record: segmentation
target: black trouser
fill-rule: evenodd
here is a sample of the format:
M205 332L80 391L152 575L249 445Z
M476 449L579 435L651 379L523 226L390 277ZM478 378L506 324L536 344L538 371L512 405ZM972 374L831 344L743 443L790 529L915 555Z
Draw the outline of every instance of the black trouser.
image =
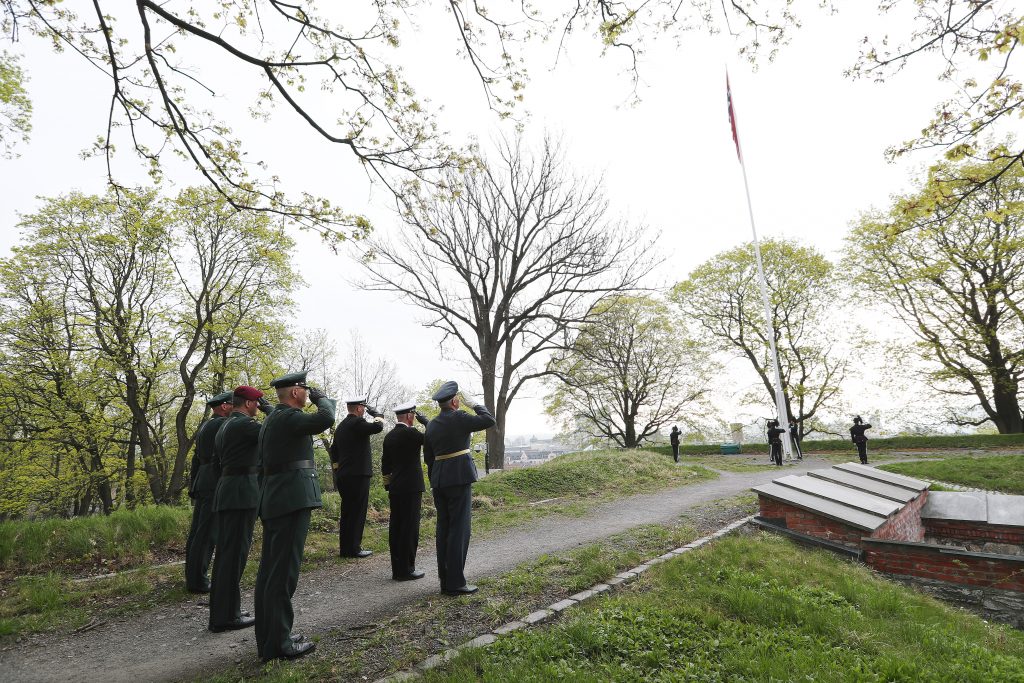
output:
M452 590L466 585L464 570L471 533L472 484L466 484L432 489L433 497L437 514L436 527L436 543L439 579L442 590Z
M216 540L216 514L213 510L214 496L196 496L193 500L193 513L186 548L185 573L187 590L195 592L207 590L211 584L207 574L213 553Z
M678 463L679 459L679 444L672 444L672 449L673 453L674 461Z
M782 446L781 442L776 443L774 442L770 444L771 459L778 466L782 466Z
M419 537L420 513L422 501L422 492L414 491L412 492L389 492L390 513L389 528L389 546L393 578L408 576L414 571Z
M341 556L354 556L361 550L361 543L366 519L371 476L338 476L336 482L341 498L341 506L339 524L339 547Z
M792 442L795 450L796 454L798 460L802 460L802 450L798 440L794 438Z
M246 509L224 510L217 513L218 519L218 540L215 559L213 564L210 600L209 626L221 626L241 619L240 581L244 572L253 537L253 532L257 509Z
M862 441L863 442L856 442L859 457L862 464L868 464L867 454L866 449L866 442Z
M254 594L256 646L261 659L275 659L293 651L294 647L290 639L294 616L291 600L296 589L306 536L309 528L311 509L303 509L278 517L262 520L263 532L262 551Z

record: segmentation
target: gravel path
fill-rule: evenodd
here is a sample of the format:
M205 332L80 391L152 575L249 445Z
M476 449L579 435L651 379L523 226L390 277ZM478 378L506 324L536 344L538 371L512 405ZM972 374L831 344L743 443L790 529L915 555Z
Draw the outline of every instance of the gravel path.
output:
M206 630L208 611L204 600L159 607L130 620L102 625L92 630L74 635L28 637L25 642L0 654L0 677L5 681L81 681L126 682L191 680L229 668L240 661L255 661L256 653L251 630L213 634ZM470 580L505 573L521 563L544 554L571 549L641 525L672 522L685 513L718 499L733 496L778 476L777 470L745 473L721 472L719 479L654 493L620 499L597 507L582 517L551 516L526 527L471 544L466 572ZM431 548L421 548L418 565L429 574L421 581L397 583L390 580L390 566L385 553L339 568L324 569L302 574L294 600L296 630L311 636L376 621L398 613L402 606L438 592L435 556ZM802 472L832 464L812 457L784 469L786 473ZM243 595L243 605L251 605L251 593Z

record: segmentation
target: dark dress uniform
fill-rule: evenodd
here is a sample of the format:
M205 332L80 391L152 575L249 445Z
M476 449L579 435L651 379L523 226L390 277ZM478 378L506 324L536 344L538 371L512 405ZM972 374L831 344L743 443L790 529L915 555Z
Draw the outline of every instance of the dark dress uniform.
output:
M868 440L865 431L871 428L871 424L862 422L859 417L854 421L854 425L850 429L851 439L857 448L860 461L863 464L868 464L866 445Z
M341 506L339 522L339 552L342 557L357 557L362 552L361 543L366 519L372 471L370 435L382 432L384 426L382 422L375 420L371 422L349 413L337 426L330 450L330 455L335 474L335 483L341 497Z
M678 428L674 426L670 433L670 443L672 447L674 460L677 464L679 461L679 445L680 441Z
M216 517L213 504L220 472L215 449L215 438L219 429L227 419L222 416L214 416L205 421L197 432L190 491L193 502L193 513L186 545L185 572L186 590L196 593L207 593L210 589L210 581L207 576L216 540ZM223 392L210 400L207 405L217 407L231 399L231 392Z
M400 422L384 437L381 467L385 488L388 492L390 508L389 531L389 545L393 578L397 580L416 578L415 560L418 546L422 499L425 486L420 455L425 436L417 429Z
M258 457L263 469L257 507L263 530L263 545L254 596L256 624L255 635L259 656L264 660L293 656L296 650L290 635L294 617L291 601L296 587L312 509L322 507L322 498L315 467L312 436L329 428L335 420L335 401L322 396L317 403L317 413L311 413L280 403L264 420L259 437ZM275 380L271 386L293 386L305 382L305 373L299 373L302 379L292 380L293 374Z
M791 422L789 428L789 433L794 447L796 451L797 459L802 461L802 451L799 440L797 426L795 422Z
M786 429L780 427L777 422L773 421L768 425L767 431L768 439L770 446L770 452L772 461L778 466L782 467L782 446L781 435L786 433Z
M467 585L464 571L471 531L472 483L478 480L477 470L469 448L472 433L492 427L497 422L485 405L474 406L475 416L461 410L445 409L426 426L423 451L437 514L436 525L436 541L439 578L442 592L456 592ZM443 401L442 392L438 392L433 400ZM457 386L446 398L452 398L458 391Z
M217 435L216 441L221 467L221 476L217 486L214 506L218 519L218 540L212 575L209 626L210 630L221 630L228 624L237 623L242 619L240 584L252 542L259 493L258 478L257 446L261 425L253 417L236 410L224 423Z

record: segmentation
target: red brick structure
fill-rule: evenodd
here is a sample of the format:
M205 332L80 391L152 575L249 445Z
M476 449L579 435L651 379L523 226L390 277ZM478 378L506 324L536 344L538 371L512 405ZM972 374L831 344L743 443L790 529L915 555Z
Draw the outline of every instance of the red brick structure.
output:
M974 543L997 543L1024 546L1024 527L994 524L985 522L943 519L923 519L923 523L926 537L944 540L955 540Z
M873 568L885 573L916 577L958 584L1013 591L1024 592L1024 556L1000 555L970 552L959 549L924 543L890 542L879 539L865 538L862 543L864 561Z

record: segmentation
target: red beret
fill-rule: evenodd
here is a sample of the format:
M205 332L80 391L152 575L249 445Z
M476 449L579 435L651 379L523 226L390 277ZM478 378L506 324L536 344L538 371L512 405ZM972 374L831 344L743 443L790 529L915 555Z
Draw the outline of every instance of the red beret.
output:
M242 385L235 388L234 395L248 400L256 400L263 396L263 392L251 386Z

